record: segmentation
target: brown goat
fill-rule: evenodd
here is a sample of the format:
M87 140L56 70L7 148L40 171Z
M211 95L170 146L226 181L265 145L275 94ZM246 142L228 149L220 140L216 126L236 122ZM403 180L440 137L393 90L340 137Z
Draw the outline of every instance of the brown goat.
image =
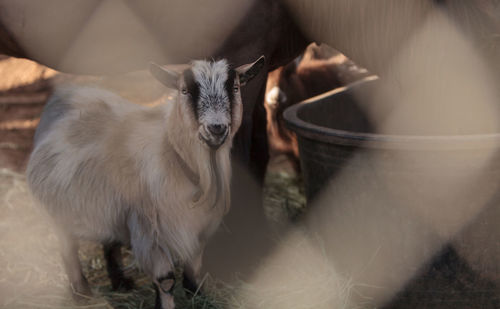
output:
M266 90L266 95L264 105L266 109L269 152L271 158L284 154L290 159L296 169L299 168L298 158L299 158L298 144L294 133L288 130L284 124L283 111L288 107L308 98L345 85L369 75L365 69L359 67L340 53L325 45L318 46L314 43L307 48L302 57L269 73Z

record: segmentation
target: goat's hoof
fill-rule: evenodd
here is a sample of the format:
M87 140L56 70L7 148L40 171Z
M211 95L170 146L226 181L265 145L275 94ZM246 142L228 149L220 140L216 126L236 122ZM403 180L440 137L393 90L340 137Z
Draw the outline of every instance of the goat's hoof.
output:
M134 282L132 278L124 277L112 282L112 289L116 291L129 291L135 288L135 286Z

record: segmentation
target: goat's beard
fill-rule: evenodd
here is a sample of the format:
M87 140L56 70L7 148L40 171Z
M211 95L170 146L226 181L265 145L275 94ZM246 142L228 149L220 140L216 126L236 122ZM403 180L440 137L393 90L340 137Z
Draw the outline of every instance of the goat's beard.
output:
M220 148L219 150L209 149L202 151L204 158L200 158L198 165L199 175L199 192L193 197L193 205L210 205L215 208L218 204L223 205L225 211L229 210L230 196L230 180L229 178L230 166L229 158L224 158L225 155L229 156L229 152L225 149Z

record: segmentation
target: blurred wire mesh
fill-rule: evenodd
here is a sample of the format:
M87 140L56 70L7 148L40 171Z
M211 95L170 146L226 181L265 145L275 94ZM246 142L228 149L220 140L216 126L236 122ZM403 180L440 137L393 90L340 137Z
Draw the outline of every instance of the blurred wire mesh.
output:
M427 156L424 152L401 153L389 159L372 152L358 152L326 186L302 222L276 227L261 214L261 189L245 167L235 166L235 173L240 179L232 199L244 206L231 213L207 252L206 267L213 277L227 280L220 291L229 290L220 306L251 308L372 308L387 305L427 267L434 257L451 246L459 258L483 279L493 282L489 299L477 295L477 307L492 308L500 302L500 210L498 198L498 146L481 151L466 160L451 161L449 156ZM378 93L365 102L365 111L376 126L376 133L397 135L446 136L480 134L499 134L499 59L498 51L500 8L498 1L435 1L386 0L382 1L321 1L287 0L286 4L301 27L314 40L329 44L378 75L382 84ZM150 60L163 63L183 62L213 54L254 2L220 0L208 3L196 1L75 1L71 3L54 0L42 2L2 0L0 16L31 58L64 71L85 73L124 72L141 68ZM0 262L5 266L0 273L0 304L5 308L72 307L59 261L56 238L28 197L23 176L3 168L0 173L1 215ZM149 89L148 74L138 72L107 79L87 77L91 82L114 89L134 101L150 103L166 94L157 89ZM402 176L387 172L388 163L392 169L423 167L423 171ZM28 74L25 84L33 84L33 75L54 78L52 70ZM150 290L137 297L145 299L144 307L152 306ZM91 306L107 308L110 300L97 299ZM83 260L100 271L98 260L91 256ZM14 86L6 82L0 91L7 91ZM414 306L421 300L413 300L406 305ZM12 120L2 118L2 126ZM283 187L290 185L285 178ZM302 202L299 194L295 203Z

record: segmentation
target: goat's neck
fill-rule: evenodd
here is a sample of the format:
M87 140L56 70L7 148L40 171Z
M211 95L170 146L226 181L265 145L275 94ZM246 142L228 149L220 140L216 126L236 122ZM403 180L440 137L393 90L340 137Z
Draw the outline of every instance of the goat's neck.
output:
M180 122L181 117L177 114L177 110L174 108L167 113L167 128L166 137L176 154L176 159L180 161L181 159L180 165L185 164L188 169L197 176L199 175L196 153L197 155L202 151L206 151L201 144L198 138L193 137L192 131L186 129ZM192 178L189 174L187 178Z

